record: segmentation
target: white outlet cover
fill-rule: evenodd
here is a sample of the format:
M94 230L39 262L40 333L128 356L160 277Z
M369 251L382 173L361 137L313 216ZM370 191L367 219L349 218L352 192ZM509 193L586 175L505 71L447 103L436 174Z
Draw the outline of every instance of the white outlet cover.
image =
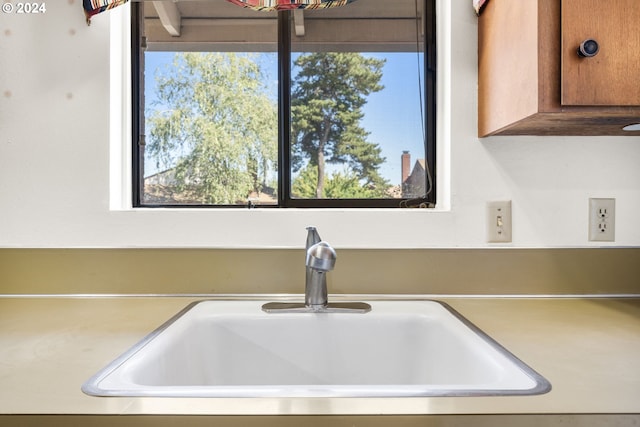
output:
M589 241L611 242L615 241L615 198L589 198Z

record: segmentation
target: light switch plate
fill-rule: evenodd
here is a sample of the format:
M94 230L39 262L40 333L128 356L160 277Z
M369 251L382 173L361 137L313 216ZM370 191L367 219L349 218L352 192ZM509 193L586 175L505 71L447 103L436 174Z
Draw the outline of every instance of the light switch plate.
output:
M512 227L511 200L507 201L493 201L487 203L487 241L490 243L506 243L512 241Z

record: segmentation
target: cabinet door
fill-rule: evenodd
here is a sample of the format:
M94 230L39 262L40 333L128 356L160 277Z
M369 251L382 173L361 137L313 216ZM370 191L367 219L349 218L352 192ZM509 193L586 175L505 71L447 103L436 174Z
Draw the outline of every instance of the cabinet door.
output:
M640 105L640 0L562 0L561 22L562 28L562 105L587 105L636 106ZM597 54L591 57L582 57L578 54L579 44L588 39L596 40L599 48Z

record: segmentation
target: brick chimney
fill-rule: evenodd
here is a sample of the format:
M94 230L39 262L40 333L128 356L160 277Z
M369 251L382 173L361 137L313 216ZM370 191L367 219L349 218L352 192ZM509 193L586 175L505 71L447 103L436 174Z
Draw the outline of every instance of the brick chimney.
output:
M410 174L411 162L411 157L409 151L403 151L401 158L401 165L402 179L401 183L404 184Z

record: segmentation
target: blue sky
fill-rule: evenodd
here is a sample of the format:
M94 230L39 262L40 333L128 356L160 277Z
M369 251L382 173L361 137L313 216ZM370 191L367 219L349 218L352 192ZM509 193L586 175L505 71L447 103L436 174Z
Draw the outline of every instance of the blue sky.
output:
M420 85L424 86L424 82L418 82L418 67L422 72L423 62L422 54L412 53L377 53L365 55L386 59L381 83L385 88L381 91L370 95L364 109L365 116L361 125L370 133L369 141L379 144L386 161L379 171L393 185L399 185L401 178L400 156L404 150L410 151L413 165L417 159L424 158L424 150L420 104ZM157 72L173 61L174 52L147 52L145 56L146 78L146 99L148 104L154 100L155 78ZM277 77L275 54L271 54L272 58L265 58L264 64L268 64L267 73L273 77L275 96ZM151 174L157 172L151 168L147 168L146 173Z

